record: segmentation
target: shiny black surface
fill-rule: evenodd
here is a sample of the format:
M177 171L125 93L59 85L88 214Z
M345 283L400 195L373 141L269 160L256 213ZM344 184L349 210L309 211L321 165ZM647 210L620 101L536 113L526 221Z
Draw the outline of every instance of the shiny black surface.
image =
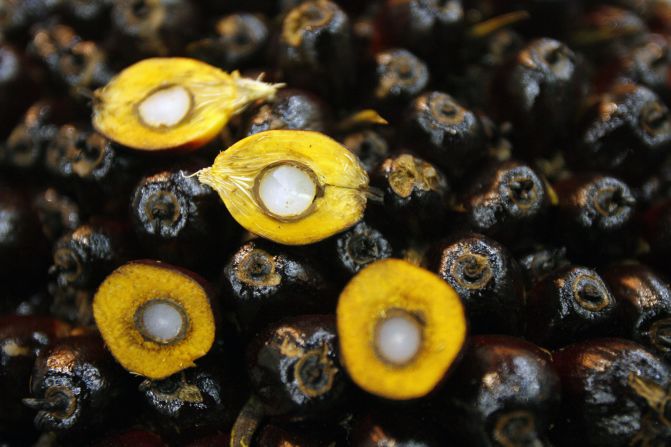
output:
M477 115L454 100L450 95L437 91L433 91L422 94L410 103L407 110L404 125L407 143L430 161L441 167L450 178L458 178L464 175L465 171L485 156L486 146L486 139L483 126Z
M661 401L668 398L668 390L671 383L671 373L667 364L646 349L634 342L617 339L594 339L572 345L554 353L553 359L562 381L562 417L556 429L556 435L563 445L627 447L637 442L643 445L668 445L671 441L671 428L665 415L666 410Z
M574 341L592 336L603 336L612 335L616 325L616 302L600 275L594 270L579 266L569 266L550 274L531 288L527 301L527 338L544 347L555 347L564 346Z
M334 311L338 293L314 260L286 247L259 239L255 239L244 244L235 252L223 269L222 282L225 298L233 309L243 330L248 333L260 328L282 316L319 312L329 312Z
M523 312L525 300L524 283L520 267L505 247L484 235L476 234L466 234L441 243L433 249L428 266L450 285L460 296L466 307L471 331L475 333L495 333L520 334L523 329Z
M335 321L334 317L329 315L314 315L289 318L270 326L254 339L248 350L249 376L254 390L263 404L267 414L285 416L292 419L322 418L330 414L335 414L345 401L349 387L347 378L338 360Z
M447 411L443 422L459 441L458 445L485 447L504 446L542 446L549 445L547 441L548 431L553 423L559 407L559 397L560 382L548 352L522 339L502 336L475 336L456 369L438 398Z

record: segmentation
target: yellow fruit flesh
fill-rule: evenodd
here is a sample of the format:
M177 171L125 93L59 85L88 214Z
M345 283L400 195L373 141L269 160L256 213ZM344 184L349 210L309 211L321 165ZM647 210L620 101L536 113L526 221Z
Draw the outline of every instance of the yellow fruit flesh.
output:
M193 148L201 146L215 137L226 124L231 116L241 111L247 105L255 100L273 97L278 85L240 78L237 72L230 74L203 62L186 58L151 58L139 62L123 70L109 84L95 92L93 124L96 129L107 137L127 147L144 150L157 150L188 147ZM174 87L182 87L190 94L191 107L181 121L170 127L162 126L154 127L145 123L138 112L139 105L157 91Z
M320 133L307 131L273 130L253 135L236 143L217 157L212 167L198 172L199 181L211 186L217 191L235 220L247 230L260 236L286 245L298 245L316 242L352 226L362 218L366 203L367 175L354 155L338 143ZM295 163L310 169L317 178L321 192L315 199L310 212L299 218L289 221L276 218L265 212L254 193L254 187L257 176L269 165L282 162Z
M114 357L128 371L153 379L165 378L183 369L194 366L193 361L207 353L211 347L215 337L215 322L207 293L196 280L170 266L158 263L133 262L120 267L107 277L98 290L94 298L93 307L94 318L102 336ZM137 310L149 301L158 299L167 300L181 307L188 319L189 325L184 337L172 344L162 344L146 339L137 326L135 319Z
M389 259L373 263L357 274L341 293L337 309L337 325L342 361L353 381L367 392L389 399L404 400L422 397L431 392L440 382L458 356L464 344L467 330L464 309L460 299L455 291L435 274L401 260ZM399 311L412 315L419 321L423 328L421 346L416 356L405 365L392 365L380 358L375 347L375 331L379 322Z

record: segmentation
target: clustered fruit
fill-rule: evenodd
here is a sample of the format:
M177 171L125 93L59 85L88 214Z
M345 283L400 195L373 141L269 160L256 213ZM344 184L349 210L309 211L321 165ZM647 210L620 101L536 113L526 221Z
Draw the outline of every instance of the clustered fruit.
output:
M671 0L0 0L0 446L58 447L334 447L659 447L671 445L671 192Z

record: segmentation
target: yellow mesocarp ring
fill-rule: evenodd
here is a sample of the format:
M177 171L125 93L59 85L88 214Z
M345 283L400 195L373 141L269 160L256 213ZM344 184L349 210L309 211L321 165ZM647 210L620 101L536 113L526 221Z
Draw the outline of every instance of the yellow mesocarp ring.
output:
M337 328L340 346L341 360L352 380L365 391L387 399L405 400L423 397L437 387L460 354L466 338L467 327L464 309L458 294L441 278L428 271L402 260L388 259L372 263L353 277L341 294L337 307Z
M282 244L293 245L309 244L324 239L353 225L362 218L365 209L368 176L355 156L337 142L318 132L285 130L272 130L253 135L238 142L222 153L215 160L213 166L197 173L199 180L215 189L236 221L250 232Z
M161 379L194 365L194 361L207 353L213 344L215 335L215 321L207 290L197 277L179 268L155 261L135 261L119 267L104 280L96 293L93 303L93 312L97 327L115 359L128 371L153 379Z
M151 58L140 61L123 70L104 87L94 93L93 125L100 133L122 145L139 150L162 150L180 148L197 148L214 138L226 124L231 116L239 112L254 100L272 98L280 85L241 78L237 72L230 74L200 61L187 58Z

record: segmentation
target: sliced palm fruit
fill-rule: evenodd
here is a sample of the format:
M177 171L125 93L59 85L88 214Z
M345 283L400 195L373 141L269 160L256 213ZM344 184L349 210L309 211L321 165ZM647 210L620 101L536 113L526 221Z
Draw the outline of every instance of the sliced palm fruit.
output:
M368 177L358 160L352 153L335 141L318 132L287 130L271 130L250 136L238 142L217 156L212 167L197 172L199 180L215 189L236 221L250 232L279 243L290 245L309 244L324 239L353 225L362 218L366 206Z
M150 58L138 62L123 70L104 87L97 90L94 95L93 125L98 131L116 142L128 147L141 150L160 150L180 148L197 148L214 138L226 124L231 116L238 113L255 100L272 98L280 85L242 78L235 72L230 74L203 62L187 58Z
M337 307L337 328L340 346L341 360L352 380L365 391L387 399L404 400L419 398L428 394L439 385L459 356L466 340L467 324L463 305L457 293L439 277L428 271L402 260L388 259L375 262L363 269L350 281L341 294Z
M104 280L95 295L93 303L93 312L97 327L115 359L128 371L153 379L161 379L194 365L194 361L207 353L213 344L215 333L215 321L207 288L200 279L185 270L155 261L135 261L119 267Z

